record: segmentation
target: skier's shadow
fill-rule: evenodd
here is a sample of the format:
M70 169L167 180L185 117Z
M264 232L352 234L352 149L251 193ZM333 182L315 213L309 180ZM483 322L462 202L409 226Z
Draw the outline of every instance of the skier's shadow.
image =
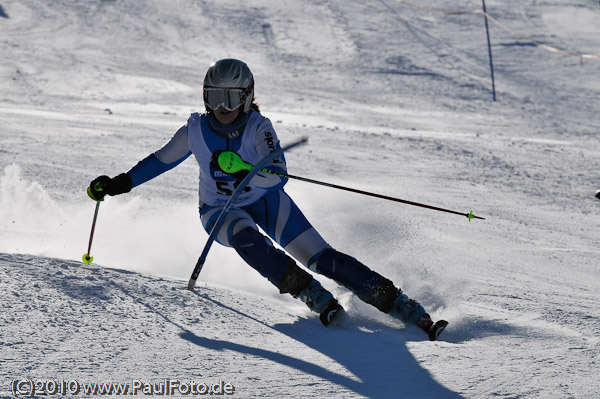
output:
M259 356L329 381L354 392L358 396L381 398L395 398L402 397L461 398L461 396L440 384L414 357L407 348L407 339L423 340L423 333L419 331L403 331L390 327L362 321L357 324L348 319L339 327L324 328L317 318L301 318L291 324L279 324L272 326L209 297L210 296L196 294L204 299L238 314L251 319L312 348L339 364L323 366L295 357L263 349L198 336L191 331L186 330L180 334L181 338L200 346L217 350L230 350L245 354ZM331 371L333 369L340 369L342 373Z
M377 398L395 398L402 397L419 398L423 397L438 398L460 398L461 396L440 384L415 358L408 349L407 340L428 340L421 331L408 329L401 331L395 328L371 322L360 321L356 324L348 319L339 327L324 328L315 318L303 318L292 324L275 324L274 329L308 346L332 359L353 374L353 384L349 385L342 380L331 379L332 382L345 386L360 395Z
M203 300L260 324L305 345L329 358L327 365L321 360L306 359L299 356L277 352L261 347L255 347L228 341L200 336L173 317L157 309L118 280L105 277L99 272L87 278L97 280L97 284L78 284L78 279L66 278L60 272L52 280L72 297L79 300L89 298L108 299L107 287L113 287L167 322L179 328L179 337L195 345L217 351L226 350L262 358L333 383L341 387L343 397L356 397L394 398L403 397L460 398L461 396L440 384L431 375L414 357L408 350L407 341L427 339L421 331L407 329L403 331L373 322L360 320L356 323L350 321L339 327L324 328L317 317L299 318L294 323L272 325L212 298L209 294L193 293ZM70 267L69 262L61 261L60 267ZM127 274L131 272L113 269L117 272ZM79 269L81 264L73 262Z

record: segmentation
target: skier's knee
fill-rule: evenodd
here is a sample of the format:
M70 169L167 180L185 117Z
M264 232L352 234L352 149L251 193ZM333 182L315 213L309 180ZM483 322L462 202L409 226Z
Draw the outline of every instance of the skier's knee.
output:
M393 282L367 267L356 259L333 249L327 249L319 258L317 262L316 271L333 279L352 291L362 300L374 306L381 311L387 313L392 309L394 302L398 296L399 291Z
M232 236L231 242L233 247L243 258L252 257L254 252L255 252L260 248L267 246L272 246L272 244L267 242L266 238L258 231L250 227L246 227Z
M259 232L251 227L247 227L235 234L232 238L233 247L246 262L280 289L280 293L289 293L296 297L312 280L312 275L299 267L293 259L280 250L274 247L271 241Z
M246 227L232 236L231 241L233 247L238 253L247 263L266 277L270 277L268 271L274 264L273 254L277 257L277 251L270 240L253 227ZM286 266L280 266L284 271ZM264 272L267 272L266 276Z
M232 209L225 217L225 219L216 235L215 240L221 244L229 247L233 246L232 237L239 232L249 227L256 231L258 231L255 223L246 212L240 209ZM210 234L220 214L220 208L215 207L200 216L206 231Z

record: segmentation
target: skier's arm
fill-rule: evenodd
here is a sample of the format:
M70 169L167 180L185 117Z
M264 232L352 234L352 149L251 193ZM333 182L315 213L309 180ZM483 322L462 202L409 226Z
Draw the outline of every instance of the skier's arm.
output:
M187 158L191 153L188 147L188 138L187 124L179 128L172 138L161 148L141 161L126 173L130 177L132 184L132 188L142 184L177 166Z
M260 158L267 156L270 153L280 148L280 144L272 124L268 118L264 118L259 125L257 133L255 137L255 146ZM258 172L251 180L249 184L250 185L271 190L276 190L280 189L286 184L288 179L276 175ZM287 173L287 170L284 156L277 157L269 164L264 168L281 173Z
M100 201L107 195L113 196L129 192L132 188L144 183L161 174L175 167L188 157L191 153L189 150L187 142L187 124L179 129L167 144L157 151L141 161L126 173L122 173L115 177L111 178L105 175L98 177L91 182L87 190L88 194L93 200Z

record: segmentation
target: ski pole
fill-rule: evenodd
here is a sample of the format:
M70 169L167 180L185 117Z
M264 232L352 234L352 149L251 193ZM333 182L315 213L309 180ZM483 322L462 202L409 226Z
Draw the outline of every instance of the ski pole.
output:
M397 202L443 212L464 216L468 218L469 222L473 219L478 219L485 220L485 218L474 215L472 209L469 213L465 213L410 201L365 191L342 186L315 180L274 171L262 167L259 171L286 178L298 180L337 189ZM227 151L220 154L218 160L219 164L223 170L229 173L235 173L242 170L252 170L254 166L245 162L236 152Z
M96 201L96 204L90 236L87 253L83 255L82 259L85 264L89 264L93 262L93 258L90 254L93 238L98 213L100 204L101 201Z

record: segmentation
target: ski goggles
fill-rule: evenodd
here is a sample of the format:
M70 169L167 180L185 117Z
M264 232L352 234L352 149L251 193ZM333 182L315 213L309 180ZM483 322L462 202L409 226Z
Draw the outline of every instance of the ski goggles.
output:
M229 111L232 111L238 108L245 103L248 94L252 92L252 85L247 88L249 89L235 88L205 87L203 87L203 95L205 104L213 110L222 107Z

